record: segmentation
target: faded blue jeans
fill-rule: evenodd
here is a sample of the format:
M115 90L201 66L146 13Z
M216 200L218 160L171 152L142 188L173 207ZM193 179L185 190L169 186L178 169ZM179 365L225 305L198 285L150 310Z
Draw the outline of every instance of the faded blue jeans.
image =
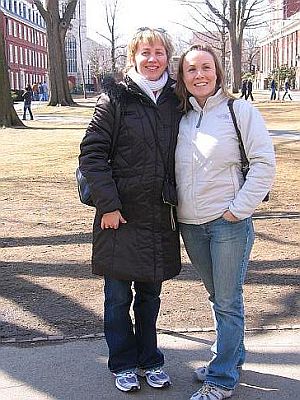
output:
M193 265L197 269L209 295L212 308L216 331L216 341L212 348L214 355L208 366L208 374L205 382L228 389L233 389L238 382L239 376L237 366L242 365L245 360L244 335L244 319L243 286L250 254L254 240L253 224L251 218L232 223L227 221L221 217L213 221L199 225L180 224L180 228L187 252Z
M108 368L115 373L129 370L133 370L138 367L144 369L148 369L158 367L164 365L164 356L157 347L157 342L156 323L160 306L160 301L161 283L138 282L124 281L105 277L105 283L104 290L105 294L104 313L104 328L105 336L109 350ZM129 312L132 302L135 321L134 326Z

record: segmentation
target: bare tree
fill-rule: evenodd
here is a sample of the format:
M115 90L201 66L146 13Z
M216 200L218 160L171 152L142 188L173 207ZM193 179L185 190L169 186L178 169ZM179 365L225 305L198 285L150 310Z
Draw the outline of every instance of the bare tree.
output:
M55 106L59 104L63 106L71 105L75 104L71 96L67 76L67 66L65 50L65 37L76 8L78 0L68 0L64 11L60 16L59 0L45 0L45 7L40 0L33 0L33 1L46 23L48 47L49 73L50 89L50 94L49 105Z
M227 6L226 16L224 15L223 6L224 1L201 0L197 1L189 0L185 0L186 4L190 3L199 7L204 6L213 14L217 17L219 21L225 25L229 33L231 53L232 79L232 89L234 93L237 93L239 89L241 80L241 63L242 55L243 37L245 28L252 28L261 26L260 18L266 13L266 9L263 8L264 0L226 0Z
M78 32L79 46L80 58L81 72L83 84L83 93L85 100L87 97L86 90L85 77L83 61L82 43L81 28L81 4L80 0L79 0L78 5L78 20L79 18L78 25Z
M24 126L22 122L19 118L13 106L13 101L11 95L11 91L8 72L7 59L6 61L5 46L2 27L0 25L0 89L0 127Z
M98 35L104 39L109 42L110 51L111 71L115 76L117 73L117 59L124 56L123 51L119 51L127 46L117 44L120 38L117 32L117 18L120 4L119 0L106 0L104 5L105 7L105 11L106 27L108 31L107 35L97 32Z
M193 23L193 27L180 24L193 32L195 38L200 40L200 41L208 44L220 54L222 66L224 70L226 66L226 59L228 55L228 43L229 37L227 28L223 21L220 21L218 17L208 9L203 7L203 4L187 1L189 0L179 0L181 4L189 8L191 12L190 14L190 18ZM227 9L228 1L226 0L221 0L222 14L225 18Z
M110 50L109 48L98 44L99 45L94 45L89 55L89 62L91 70L91 75L94 79L96 83L96 91L99 91L100 87L101 79L104 75L110 72L110 64L109 60Z
M247 36L245 37L244 41L244 45L242 61L244 65L244 69L243 67L244 72L248 72L253 73L253 67L255 67L254 61L257 56L258 56L259 52L258 36L254 35L252 32Z

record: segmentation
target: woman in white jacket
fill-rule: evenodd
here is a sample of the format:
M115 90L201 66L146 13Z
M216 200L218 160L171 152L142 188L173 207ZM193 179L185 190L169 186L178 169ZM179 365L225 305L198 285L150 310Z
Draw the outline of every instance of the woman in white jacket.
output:
M212 348L213 356L211 360L206 366L198 368L195 372L198 379L204 382L203 386L191 396L191 400L220 400L231 396L239 378L239 369L245 361L244 334L244 313L242 289L250 253L254 238L251 216L270 189L275 173L275 158L272 143L261 115L251 104L241 99L234 101L234 109L250 168L245 181L241 169L241 158L237 135L227 103L232 96L228 94L224 82L224 75L218 59L212 49L206 46L194 45L183 54L180 60L177 78L177 91L184 114L181 121L176 152L176 179L178 194L178 218L183 239L189 256L193 265L197 269L209 295L216 327L216 341Z

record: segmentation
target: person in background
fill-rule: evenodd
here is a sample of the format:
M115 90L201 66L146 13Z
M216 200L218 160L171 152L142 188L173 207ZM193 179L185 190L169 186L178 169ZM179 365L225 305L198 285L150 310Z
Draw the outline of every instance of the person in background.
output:
M31 106L33 95L32 89L30 84L29 83L26 87L24 92L22 96L23 98L24 103L23 114L23 120L26 120L26 117L27 109L30 116L30 119L33 120L33 115L31 110Z
M241 159L237 135L228 106L228 100L233 97L228 92L224 82L224 74L218 58L214 51L208 46L194 45L181 56L178 69L176 89L184 115L181 120L175 157L175 165L178 200L177 214L181 232L187 252L193 265L197 269L208 293L216 329L216 340L212 348L213 356L207 365L199 367L195 372L198 379L204 382L198 391L191 396L190 400L220 400L231 397L238 382L240 369L245 360L243 288L249 257L254 238L252 220L253 213L270 189L275 173L275 157L272 143L261 115L251 104L242 99L235 99L234 108L250 168L245 181L241 169Z
M34 83L32 87L33 95L33 99L34 101L38 101L39 99L39 94L38 83Z
M43 101L44 91L42 82L41 81L38 85L39 99L39 101Z
M270 100L273 101L271 100L276 100L276 84L275 79L272 79L270 86L271 90L271 95Z
M45 80L42 85L43 91L42 95L43 94L42 100L44 101L48 101L48 86Z
M285 82L284 87L285 91L283 96L282 99L283 101L285 98L287 94L289 98L291 101L292 99L292 98L290 94L290 84L288 79L286 79Z
M246 100L250 97L253 102L254 100L252 92L253 88L253 84L251 79L248 79L247 84L247 93L245 97L245 101Z
M247 97L247 85L248 81L249 80L245 79L242 81L241 94L240 98Z
M79 165L82 174L88 181L96 210L93 233L93 273L104 276L104 331L109 350L108 367L115 377L115 385L120 391L131 392L141 389L139 377L143 377L152 388L164 388L172 384L169 375L163 370L164 356L157 344L156 323L160 307L160 297L162 282L179 274L181 267L179 234L175 211L176 199L174 159L179 122L181 115L178 110L178 100L174 92L174 81L169 77L168 66L173 49L170 37L163 29L139 28L129 43L127 61L128 69L123 82L109 87L105 80L106 92L100 96L91 122L82 141ZM122 118L117 123L115 119L120 106ZM134 327L130 314L132 303L135 322ZM111 156L112 143L115 143L113 156Z

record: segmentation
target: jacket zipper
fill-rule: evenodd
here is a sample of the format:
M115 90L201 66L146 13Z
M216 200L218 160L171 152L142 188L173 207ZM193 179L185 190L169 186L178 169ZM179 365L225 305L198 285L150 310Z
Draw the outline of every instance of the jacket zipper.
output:
M199 128L202 120L203 114L203 110L201 110L199 114L199 118L197 124L196 123L196 128Z

